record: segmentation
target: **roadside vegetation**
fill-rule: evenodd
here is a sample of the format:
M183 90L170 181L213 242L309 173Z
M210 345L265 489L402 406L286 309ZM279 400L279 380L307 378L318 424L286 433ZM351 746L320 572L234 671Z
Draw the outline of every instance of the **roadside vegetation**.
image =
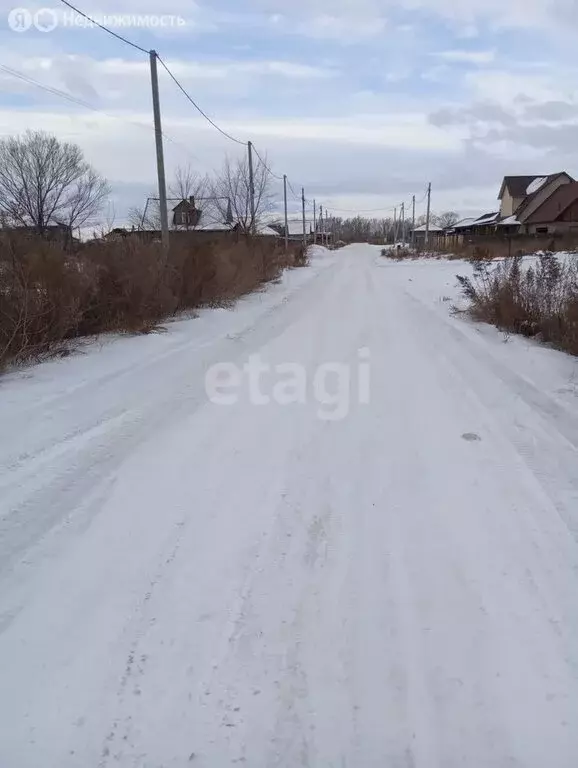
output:
M278 278L285 267L306 266L307 258L300 245L287 253L273 239L240 236L236 241L197 244L177 244L171 248L168 258L163 256L160 244L134 241L99 242L72 252L61 245L39 238L5 237L0 238L0 369L11 363L37 360L47 355L66 353L74 339L103 332L149 332L157 328L162 321L180 312L207 306L222 306Z
M210 184L189 169L178 171L171 193L181 199L209 198L217 202L216 215L223 221L237 221L238 232L222 232L216 238L175 237L166 255L160 246L155 207L133 212L137 230L148 225L149 233L132 232L134 236L108 238L105 231L85 243L72 235L77 229L89 227L105 206L111 187L85 160L79 147L42 132L27 131L24 135L0 139L0 368L52 354L67 354L73 340L103 332L148 332L176 313L205 306L222 306L268 282L277 279L285 267L307 266L307 252L297 243L286 253L279 239L250 235L270 204L269 175L265 161L257 163L255 171L255 207L251 203L247 162L226 163L223 173ZM112 220L107 228L114 232Z
M549 253L525 259L518 256L499 262L489 263L480 261L475 264L473 277L457 276L463 294L469 301L468 313L476 319L493 324L505 332L521 334L543 341L572 354L578 355L578 263L573 255L558 256Z

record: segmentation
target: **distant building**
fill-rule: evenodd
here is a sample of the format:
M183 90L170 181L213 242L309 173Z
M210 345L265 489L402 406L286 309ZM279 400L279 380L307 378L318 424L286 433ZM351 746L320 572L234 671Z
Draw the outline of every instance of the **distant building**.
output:
M73 238L72 229L69 225L61 224L51 224L43 227L42 232L40 232L38 227L34 226L4 226L0 228L0 233L31 237L37 237L41 236L46 240L53 242L69 243L78 241L74 236Z
M553 193L529 214L525 218L525 227L528 234L563 234L571 232L578 232L578 182L572 182L558 187Z
M413 230L413 236L415 245L419 248L425 246L426 226L425 224L417 227ZM430 224L428 229L429 235L429 243L431 243L433 239L437 239L443 232L443 229L434 224Z
M506 176L502 183L498 197L500 201L500 219L495 225L500 228L508 227L509 231L531 234L535 233L538 225L544 234L549 233L555 221L535 221L535 214L542 208L542 217L547 216L552 217L555 212L551 207L543 208L544 204L561 188L574 183L573 179L566 171L554 174L527 176ZM566 198L562 196L561 200Z
M172 225L176 228L194 228L199 224L201 217L201 211L195 207L195 198L191 196L188 200L186 199L181 200L172 210Z

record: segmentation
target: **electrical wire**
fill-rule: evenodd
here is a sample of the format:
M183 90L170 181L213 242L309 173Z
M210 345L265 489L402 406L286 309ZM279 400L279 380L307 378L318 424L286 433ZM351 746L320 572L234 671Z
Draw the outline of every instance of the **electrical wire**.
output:
M240 140L221 128L193 99L160 56L154 52L156 58L182 93L207 122L226 138L242 146L247 146L248 142ZM11 75L48 92L66 99L70 102L98 112L106 113L81 100L59 89L44 85L22 73L0 64L0 69ZM150 56L151 52L139 45L108 28L75 6L67 0L59 0L63 4L88 21L115 38L141 52ZM340 212L347 213L364 213L389 212L392 208L358 209L346 209L331 205ZM274 173L261 157L257 149L253 147L258 158L268 172L276 179L283 180L282 176ZM289 187L296 200L300 199L288 180ZM179 143L163 132L165 138L178 146ZM417 205L423 203L428 193L428 189ZM141 124L133 123L142 127L146 127ZM312 201L306 200L309 205Z
M113 31L107 27L101 24L91 17L71 4L68 0L61 0L62 3L81 16L112 36L140 51L148 55L149 55L149 51L144 48Z
M301 201L301 197L296 193L289 179L287 179L287 182L290 190L296 200Z
M92 107L86 102L66 92L51 86L46 85L39 82L27 75L0 63L0 69L10 75L26 82L50 93L61 97L77 105L92 109Z
M154 131L154 127L149 125L127 119L107 112L94 106L87 102L74 96L71 94L55 87L46 85L19 71L0 63L0 69L10 75L51 94L61 97L74 104L106 116L149 131ZM172 137L163 131L162 135L166 140L184 150L192 160L198 161L198 157L191 153L187 146Z
M240 145L247 146L247 142L238 139L225 131L207 115L188 93L171 71L168 66L157 53L157 58L160 63L167 72L171 78L188 100L203 117L218 131L224 136L234 142Z
M262 158L253 144L252 143L252 147L257 157L268 173L274 178L278 180L283 181L283 177L276 174L270 169Z
M340 212L351 213L370 213L381 212L385 213L393 210L393 207L390 208L382 207L374 209L346 209L334 204L327 205L327 204L322 202L323 206L330 207Z
M171 71L168 66L155 51L156 58L167 72L176 85L200 114L217 130L227 138L241 145L247 145L247 143L236 138L222 129L207 115L188 93ZM115 32L104 25L101 24L91 17L66 0L60 0L63 4L104 31L121 41L150 56L151 52Z
M428 193L428 189L427 186L424 194L420 201L416 201L416 205L419 205L423 203L427 197Z

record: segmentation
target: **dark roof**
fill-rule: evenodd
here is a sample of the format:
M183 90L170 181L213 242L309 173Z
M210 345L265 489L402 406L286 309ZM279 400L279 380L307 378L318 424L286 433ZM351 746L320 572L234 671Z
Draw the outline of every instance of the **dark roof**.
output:
M513 198L522 198L526 197L526 190L533 181L538 178L545 178L547 174L539 175L523 176L505 176L499 194L499 198L500 200L503 196L506 186Z
M551 174L545 177L546 181L532 194L526 196L522 202L514 212L519 220L522 221L520 217L536 197L539 194L554 180L562 176L567 176L572 183L574 179L565 172L560 172L562 173Z
M499 217L499 212L494 212L486 214L481 216L475 220L474 225L482 225L486 224L495 223Z
M188 211L195 210L195 204L188 200L184 199L171 209L174 212Z
M556 221L564 212L571 205L578 200L578 182L571 182L571 183L563 185L553 192L547 200L535 211L526 219L525 224L529 224L548 223Z

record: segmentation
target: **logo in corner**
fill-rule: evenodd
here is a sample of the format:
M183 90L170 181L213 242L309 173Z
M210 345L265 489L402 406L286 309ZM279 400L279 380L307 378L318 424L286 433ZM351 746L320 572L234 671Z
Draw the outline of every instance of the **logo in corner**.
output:
M13 8L8 15L8 25L10 29L16 32L25 32L29 30L33 23L33 17L30 11L25 8Z

